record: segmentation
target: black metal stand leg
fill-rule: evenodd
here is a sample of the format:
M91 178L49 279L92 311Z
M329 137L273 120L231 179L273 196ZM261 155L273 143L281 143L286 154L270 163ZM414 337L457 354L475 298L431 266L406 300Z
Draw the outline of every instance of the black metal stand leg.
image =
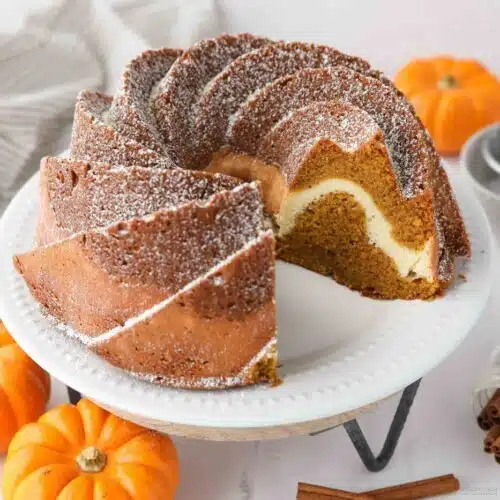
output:
M67 389L69 400L71 404L76 404L81 398L82 397L80 393L77 391L68 386Z
M404 390L384 444L379 455L375 457L356 419L347 422L343 424L364 465L369 471L374 472L380 471L386 467L391 459L394 453L414 400L421 381L421 379L419 379Z

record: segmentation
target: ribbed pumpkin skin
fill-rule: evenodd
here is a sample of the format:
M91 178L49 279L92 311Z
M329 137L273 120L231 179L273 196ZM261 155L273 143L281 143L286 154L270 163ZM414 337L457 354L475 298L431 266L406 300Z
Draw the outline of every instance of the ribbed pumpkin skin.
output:
M47 402L50 396L50 376L28 357L14 341L0 320L0 454L5 453L13 436L23 425L37 420L45 410Z
M85 398L76 405L65 404L48 411L37 422L26 425L17 433L10 444L3 474L2 493L5 500L173 500L178 482L178 461L175 447L169 437L146 429L112 415ZM98 463L100 469L94 472L83 470L94 465L82 458L88 450L95 450L104 461Z
M443 154L456 154L470 136L480 129L500 120L500 81L477 61L447 57L437 57L426 59L415 59L401 69L395 78L395 85L404 93L414 106L417 114L433 138L436 148Z

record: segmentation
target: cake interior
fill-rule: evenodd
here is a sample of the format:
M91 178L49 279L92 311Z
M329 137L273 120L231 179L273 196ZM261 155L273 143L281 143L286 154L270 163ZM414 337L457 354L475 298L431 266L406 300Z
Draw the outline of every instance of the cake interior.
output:
M266 209L274 217L277 240L277 254L280 259L333 278L338 282L371 297L387 299L427 299L437 294L444 285L437 278L437 243L434 237L434 222L432 218L432 199L426 194L406 199L399 188L383 141L379 136L352 152L347 152L332 140L326 138L318 140L305 156L300 168L291 173L279 165L267 163L256 157L237 153L226 148L215 155L207 170L229 174L247 181L261 180Z

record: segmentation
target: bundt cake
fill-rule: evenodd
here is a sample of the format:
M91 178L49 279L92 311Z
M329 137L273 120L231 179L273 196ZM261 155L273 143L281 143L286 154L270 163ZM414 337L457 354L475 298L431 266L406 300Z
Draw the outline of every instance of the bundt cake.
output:
M85 90L77 97L70 158L44 158L41 165L40 202L35 249L14 257L14 263L43 309L70 327L89 348L113 364L143 378L176 387L208 389L277 381L275 288L275 257L331 277L364 295L386 299L428 299L443 293L453 278L455 259L471 254L468 237L445 172L430 139L410 104L388 79L361 59L345 55L330 47L294 42L277 42L243 33L202 41L185 51L164 49L146 51L127 65L115 97Z

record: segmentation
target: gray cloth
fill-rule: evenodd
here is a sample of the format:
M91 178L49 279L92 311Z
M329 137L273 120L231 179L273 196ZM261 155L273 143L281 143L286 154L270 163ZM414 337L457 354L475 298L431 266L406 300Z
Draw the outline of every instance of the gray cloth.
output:
M219 15L216 0L182 0L134 1L109 3L102 0L58 0L29 15L21 29L16 34L0 34L0 214L4 210L9 200L37 169L41 156L60 153L68 148L75 100L78 91L86 88L114 92L124 65L139 52L150 47L169 46L182 48L204 37L214 36L223 31L223 16Z

